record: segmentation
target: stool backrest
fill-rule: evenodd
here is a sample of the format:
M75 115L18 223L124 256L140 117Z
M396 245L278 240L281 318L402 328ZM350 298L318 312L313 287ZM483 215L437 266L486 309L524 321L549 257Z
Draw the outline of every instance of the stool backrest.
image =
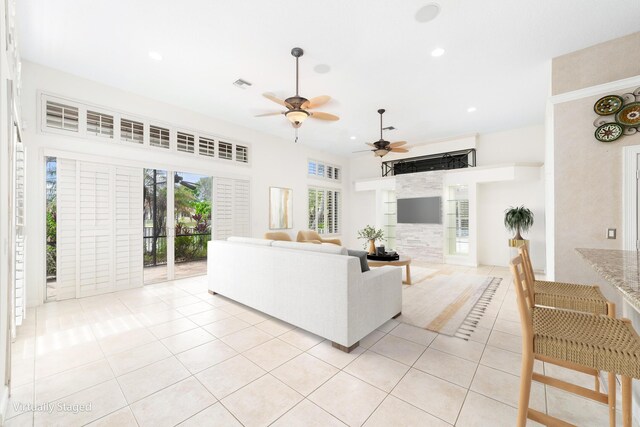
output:
M521 323L523 340L524 345L532 345L533 341L533 321L532 317L534 304L533 293L533 285L525 271L525 265L522 257L518 256L510 262L510 267L513 278L517 296L517 300Z
M523 266L525 275L528 277L530 283L533 284L535 283L535 276L532 265L529 253L528 246L525 244L523 244L518 247L519 254L522 259ZM533 286L529 286L529 291L532 298L534 297L534 291Z

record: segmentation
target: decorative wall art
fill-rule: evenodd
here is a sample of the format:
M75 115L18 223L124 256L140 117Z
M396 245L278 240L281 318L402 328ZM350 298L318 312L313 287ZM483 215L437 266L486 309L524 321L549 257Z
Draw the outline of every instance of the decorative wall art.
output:
M292 189L275 187L270 187L270 202L269 225L269 229L288 229L293 228L293 216L292 193Z
M595 136L596 140L607 143L615 141L625 135L632 135L640 131L640 86L632 93L626 93L621 96L617 95L608 95L601 98L594 104L594 111L600 116L593 122L596 127Z

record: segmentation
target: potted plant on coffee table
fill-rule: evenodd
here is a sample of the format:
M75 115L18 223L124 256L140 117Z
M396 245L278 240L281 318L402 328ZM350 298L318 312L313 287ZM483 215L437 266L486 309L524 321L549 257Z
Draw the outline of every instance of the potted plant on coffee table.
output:
M376 249L375 242L378 240L384 240L384 235L382 229L377 229L373 226L367 225L364 229L358 230L358 239L366 239L364 246L365 250L367 247L367 240L369 245L368 252L370 255L374 255L376 253Z
M515 232L515 236L509 240L509 247L517 247L528 242L522 237L521 232L525 233L533 226L534 220L534 215L532 211L524 206L520 206L518 207L511 207L505 210L504 224L507 229L512 232Z

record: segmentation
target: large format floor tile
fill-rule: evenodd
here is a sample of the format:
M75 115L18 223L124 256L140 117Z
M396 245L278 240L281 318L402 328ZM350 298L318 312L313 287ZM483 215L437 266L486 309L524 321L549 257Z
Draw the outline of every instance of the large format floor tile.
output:
M302 400L302 396L272 376L267 374L243 388L230 395L222 400L223 405L243 424L250 427L257 427L266 426L275 421Z
M196 377L217 399L222 399L232 393L267 373L242 355L238 355L211 367L197 374Z
M344 372L340 372L309 396L309 400L316 404L345 423L351 426L361 426L371 414L384 399L386 395L384 392ZM335 397L340 395L340 399Z
M463 404L467 391L467 389L448 382L415 369L411 369L394 389L391 394L451 424L454 423Z
M195 277L127 291L76 300L49 303L32 311L33 315L19 327L12 348L12 401L64 403L68 405L92 404L91 411L36 413L11 408L5 426L69 425L114 426L210 425L223 426L384 426L514 426L518 396L521 350L518 312L508 269L486 266L477 268L428 264L440 274L481 274L505 277L468 342L390 320L360 340L360 345L349 354L333 348L329 341L229 299L207 293L207 278ZM606 406L534 382L531 405L579 425L607 425ZM590 387L593 378L537 362L534 369Z
M209 393L195 378L191 377L147 397L131 405L131 408L139 424L143 427L149 426L150 427L173 426L187 419L216 402L215 397Z

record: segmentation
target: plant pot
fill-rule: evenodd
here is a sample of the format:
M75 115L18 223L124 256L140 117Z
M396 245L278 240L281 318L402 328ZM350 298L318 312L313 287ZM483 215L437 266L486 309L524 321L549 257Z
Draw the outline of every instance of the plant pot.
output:
M369 240L369 244L368 253L371 255L375 255L376 253L375 240Z
M526 239L517 239L513 238L508 240L509 247L513 247L516 248L522 245L527 245L528 247L528 242L530 242Z

